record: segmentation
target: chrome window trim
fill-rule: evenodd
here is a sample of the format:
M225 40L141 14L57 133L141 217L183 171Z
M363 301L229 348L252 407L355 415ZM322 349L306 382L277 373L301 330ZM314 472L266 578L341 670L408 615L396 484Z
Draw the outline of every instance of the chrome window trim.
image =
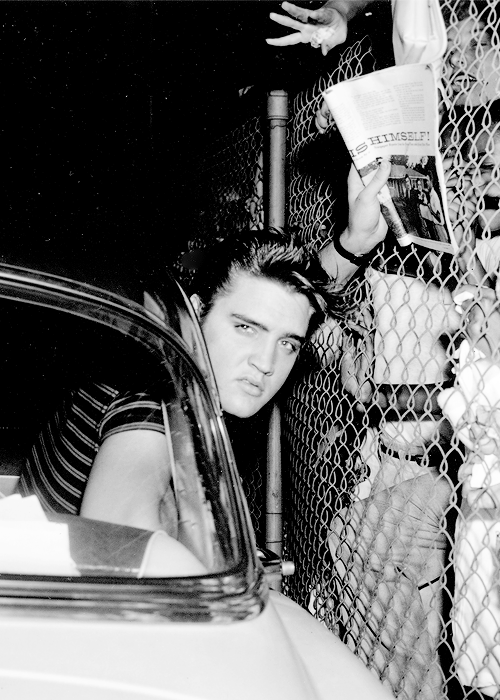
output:
M261 612L266 603L268 593L256 552L229 440L221 418L220 408L206 380L185 343L178 335L158 319L152 318L140 304L103 290L78 283L61 286L57 277L26 274L24 270L5 272L5 266L0 266L0 298L46 307L96 322L130 336L165 358L164 343L174 347L191 368L204 392L213 413L213 430L218 447L227 457L226 472L233 489L232 500L236 510L234 517L242 560L233 569L200 577L157 579L140 579L77 577L49 577L0 574L0 615L48 615L94 619L158 620L227 621L253 618Z
M241 567L241 571L213 576L180 579L132 579L128 581L113 579L107 582L90 578L68 578L58 580L54 577L32 576L28 582L24 576L0 575L0 616L34 616L96 620L120 620L146 622L188 622L227 623L253 619L261 613L268 601L269 590L260 567L248 572L247 567Z

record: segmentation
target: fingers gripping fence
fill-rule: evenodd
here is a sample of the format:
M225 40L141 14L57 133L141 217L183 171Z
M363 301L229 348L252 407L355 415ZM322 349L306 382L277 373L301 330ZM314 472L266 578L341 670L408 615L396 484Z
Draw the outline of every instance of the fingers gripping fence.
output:
M335 318L328 319L303 352L300 377L289 394L283 412L285 557L295 561L296 575L286 581L286 591L340 637L392 690L396 697L408 700L500 697L500 572L498 538L500 531L500 322L497 279L500 262L500 118L494 101L500 93L500 48L496 2L443 0L442 7L449 38L443 81L445 89L440 130L450 216L460 248L460 255L433 254L418 246L400 249L389 240L380 247L370 266L352 282ZM321 76L311 76L311 85L291 102L288 141L288 224L308 247L317 251L345 221L346 178L350 160L332 125L321 135L314 126L315 114L322 104L321 91L329 84L382 67L375 39L365 36L338 51L338 62ZM248 228L263 226L261 128L258 119L240 140L232 134L218 152L231 153L224 165L215 151L200 178L200 209L195 247L227 234L224 221ZM264 501L262 471L241 459L243 478L258 535ZM473 301L464 300L459 314L451 295L468 280ZM232 149L244 143L244 154Z

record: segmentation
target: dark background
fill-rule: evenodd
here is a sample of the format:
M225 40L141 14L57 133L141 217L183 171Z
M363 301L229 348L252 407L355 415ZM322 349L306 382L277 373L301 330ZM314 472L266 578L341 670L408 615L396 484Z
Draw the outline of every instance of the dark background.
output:
M263 39L287 32L269 19L269 11L280 11L280 4L271 0L164 0L159 2L121 0L15 1L0 1L2 84L2 228L5 245L10 237L30 247L44 241L68 248L90 247L102 254L110 265L121 256L137 256L148 264L162 264L176 254L183 237L189 236L189 181L199 152L217 135L228 132L239 117L242 101L237 91L248 86L294 89L304 83L309 85L328 60L306 45L281 49L268 46ZM310 8L320 7L321 2L302 2Z

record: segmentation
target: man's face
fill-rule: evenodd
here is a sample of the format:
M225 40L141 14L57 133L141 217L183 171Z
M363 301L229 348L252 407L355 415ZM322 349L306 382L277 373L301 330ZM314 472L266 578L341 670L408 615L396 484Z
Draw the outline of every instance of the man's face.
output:
M277 282L240 272L227 293L217 298L212 308L203 321L203 331L216 380L223 410L230 414L243 418L252 416L274 397L289 375L305 337L313 310L307 297L291 290Z
M471 152L472 158L471 167L473 174L473 181L479 201L483 201L484 209L481 213L480 225L484 228L488 228L492 231L497 231L500 227L500 126L497 125L495 133L482 132Z
M467 18L448 28L448 52L445 68L445 75L451 91L456 98L456 104L467 104L473 106L484 105L497 98L499 94L500 66L500 57L498 49L492 46L491 38L485 31L485 26L482 22L477 23L471 18Z

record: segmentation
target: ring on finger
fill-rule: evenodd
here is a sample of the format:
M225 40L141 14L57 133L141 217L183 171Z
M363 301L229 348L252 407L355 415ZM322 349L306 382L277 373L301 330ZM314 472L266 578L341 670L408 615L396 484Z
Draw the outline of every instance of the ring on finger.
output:
M310 42L312 48L319 48L321 44L321 42L318 42L318 31L315 31L311 37Z
M324 41L330 38L335 34L335 27L323 26L318 29L311 35L310 41L312 48L319 48Z

